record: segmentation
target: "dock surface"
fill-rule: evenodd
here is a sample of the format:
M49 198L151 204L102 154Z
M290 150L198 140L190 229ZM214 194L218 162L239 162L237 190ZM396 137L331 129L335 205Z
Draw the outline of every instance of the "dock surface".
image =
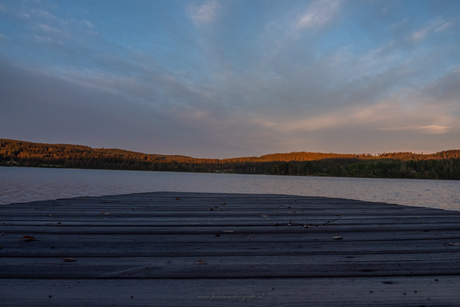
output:
M460 212L383 203L334 198L279 195L226 194L159 192L109 196L62 199L0 206L0 306L272 306L460 306Z

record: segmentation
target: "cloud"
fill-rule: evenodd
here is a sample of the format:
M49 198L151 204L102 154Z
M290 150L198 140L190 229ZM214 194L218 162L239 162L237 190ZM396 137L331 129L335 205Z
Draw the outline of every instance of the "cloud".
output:
M79 1L72 4L72 10L54 9L45 2L40 6L16 6L11 15L25 9L32 19L9 18L12 26L2 31L10 45L0 46L1 57L7 62L17 62L29 69L12 68L0 73L7 82L9 73L21 71L12 86L3 88L2 95L9 93L9 101L2 100L13 112L1 114L13 128L15 122L22 123L21 132L7 137L35 135L38 142L41 136L56 135L67 142L88 144L87 137L95 146L121 147L149 152L175 153L199 156L226 157L295 150L340 151L377 147L392 151L412 140L445 150L458 140L460 109L458 105L460 76L451 69L458 66L456 19L445 14L440 17L407 15L408 10L395 11L394 7L388 7L384 17L381 13L382 3L373 1L357 10L352 2L328 1L310 2L232 1L232 10L221 10L228 2L209 1L186 5L186 21L178 12L178 2L161 2L162 19L145 16L145 32L138 33L137 15L126 14L126 19L116 21L101 18L96 11L83 11ZM40 126L58 128L54 120L64 127L58 132ZM101 24L97 38L90 33ZM20 96L13 100L13 90ZM69 118L73 113L78 114L76 119ZM109 10L122 9L116 5ZM44 115L43 120L33 113ZM192 21L198 27L189 27Z
M65 46L64 42L54 39L53 38L49 36L46 36L34 34L32 35L26 36L30 39L31 37L31 41L34 42L41 44L43 44L43 46L46 46L51 49L57 47L61 48Z
M437 18L429 23L426 27L422 29L412 33L411 38L413 42L418 42L422 40L427 37L427 35L433 32L439 33L444 31L450 28L453 24L454 23L450 21L446 21L439 18Z
M155 131L162 131L162 126L173 131L174 127L151 107L133 103L124 97L106 91L98 86L90 87L55 76L44 71L35 71L28 68L11 65L0 58L0 91L3 97L1 104L3 111L0 115L0 129L3 137L9 136L20 139L32 139L36 136L45 142L76 143L86 144L90 143L97 147L104 146L114 140L111 146L115 148L117 138L120 142L120 146L125 148L136 147L135 143L142 139L147 143L149 138L155 138L157 142L163 143L166 136L158 135ZM14 117L19 117L21 125L17 129L13 129ZM124 143L123 138L131 138L130 144ZM20 104L16 103L16 99L21 100ZM28 125L41 129L32 129ZM98 141L99 138L102 142L99 146ZM20 92L15 91L22 88Z
M437 32L441 32L446 30L451 27L454 23L452 22L441 22L439 26L434 27L434 31Z
M399 28L404 25L408 23L409 21L409 19L408 18L404 18L404 19L398 22L395 22L390 25L391 28L397 28L395 29Z
M24 12L21 12L17 13L17 16L21 18L30 18L30 15L28 13Z
M39 9L34 9L30 11L32 12L31 13L39 17L49 20L53 20L57 17L47 11Z
M430 134L444 134L448 132L449 128L450 127L438 125L430 125L428 126L404 126L396 127L380 128L377 130L392 131L421 131Z
M206 99L205 93L190 90L178 80L159 71L150 76L147 74L140 79L123 77L107 74L89 74L67 71L64 76L58 75L48 69L16 66L0 58L0 91L2 95L1 105L4 112L0 112L0 136L25 140L55 143L73 143L84 144L95 147L112 147L143 151L149 153L182 154L209 157L223 156L230 157L237 155L236 147L241 154L241 142L221 129L230 128L235 129L231 120L220 120L214 111L201 102ZM210 153L217 146L219 153ZM233 141L239 145L228 145ZM36 130L29 127L41 127Z
M191 8L191 16L193 20L199 23L210 23L214 21L217 15L217 10L222 6L216 1L208 1L206 2L200 6Z
M439 78L428 84L421 90L420 95L424 100L429 99L433 104L437 104L439 107L452 106L457 106L457 108L460 108L460 103L459 99L460 95L460 68L454 69L452 71L444 75Z
M336 69L347 71L349 66L354 67L356 75L348 74L350 81L341 80L337 85L337 90L327 94L323 92L327 88L320 88L317 96L307 88L305 94L298 89L292 89L291 99L283 99L277 94L278 90L274 85L273 92L268 92L268 97L272 96L274 101L284 101L283 106L295 112L284 116L283 111L272 109L269 97L265 107L266 112L259 111L255 116L245 118L254 126L256 130L265 129L274 135L283 135L287 136L331 133L335 131L365 131L370 134L403 132L416 139L422 136L437 135L451 135L460 132L460 104L458 98L460 94L460 69L455 68L450 73L442 74L439 78L420 84L416 87L405 87L392 94L388 89L418 73L409 69L398 73L401 69L397 67L393 70L389 69L376 77L370 74L374 65L379 65L378 56L383 50L377 50L365 56L361 63L353 61L348 62L346 66L339 65ZM305 105L295 108L291 101L297 96L304 96ZM319 78L318 85L314 84L313 88L320 87L323 81L316 71L312 72ZM300 80L306 80L305 84L311 82L310 77L299 76ZM395 62L390 57L379 62L387 67L386 60ZM333 71L326 73L325 77L331 78ZM419 65L417 60L413 65ZM318 71L325 71L319 67Z
M40 36L35 34L35 35L32 36L37 40L37 41L50 43L54 43L54 40L49 37Z
M92 23L90 21L86 20L82 20L82 23L86 25L88 27L93 28L94 27Z
M454 114L460 112L460 105L456 103L444 103L441 108L439 97L428 97L427 92L435 92L434 87L442 87L442 79L429 86L424 91L416 92L406 89L374 105L368 106L351 106L332 111L322 115L291 120L287 122L282 120L257 118L252 121L256 125L279 132L290 133L297 131L306 133L317 131L360 128L369 131L409 131L419 134L444 134L452 132L460 132L460 125Z
M414 42L418 42L426 37L427 33L428 33L428 29L422 29L422 30L415 32L411 35L411 37Z
M317 0L310 5L307 11L300 19L297 24L297 28L314 28L325 25L327 23L337 14L340 2L340 0L325 0L321 1Z
M71 33L64 28L61 30L55 27L53 27L49 25L37 23L35 27L35 28L40 30L48 35L50 35L54 37L56 36L63 37L67 39L68 39L71 37Z
M37 24L38 27L47 32L60 32L60 31L47 25L43 24Z

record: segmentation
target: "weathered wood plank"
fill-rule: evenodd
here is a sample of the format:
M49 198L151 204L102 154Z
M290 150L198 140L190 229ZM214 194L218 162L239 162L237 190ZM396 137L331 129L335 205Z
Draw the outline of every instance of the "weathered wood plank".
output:
M460 246L449 246L445 240L435 239L428 240L364 241L346 241L346 234L342 234L345 239L335 240L331 237L329 241L307 242L276 242L272 243L245 241L247 242L208 242L204 243L186 242L182 243L170 242L155 243L139 241L109 242L71 242L65 241L55 242L41 241L9 243L1 244L0 257L49 257L70 256L93 257L97 256L106 257L117 257L135 256L144 257L191 256L202 257L207 255L212 256L229 256L233 255L244 256L271 255L303 255L336 254L371 254L394 253L405 253L460 252ZM460 244L460 239L455 242Z
M16 258L2 258L0 264L0 278L83 278L87 279L102 278L217 278L274 278L337 277L382 276L448 275L454 275L460 272L460 258L457 253L439 254L431 254L373 255L359 255L351 256L329 255L291 256L214 257L210 256L196 257L191 256L183 257L72 257L73 262L65 262L66 257Z
M36 236L39 241L58 244L65 241L70 242L112 242L139 241L147 243L200 243L219 242L223 243L230 242L234 243L251 241L255 243L266 242L302 242L329 241L337 234L326 231L322 232L282 233L257 234L245 233L235 233L234 229L228 230L221 230L217 233L212 233L196 235L195 233L161 234L136 234L136 235L121 233L116 234L112 233L85 234L73 233L54 233L16 232L6 233L0 237L0 244L11 243L17 244L23 236L30 235ZM397 231L390 231L381 230L372 232L349 232L342 234L343 240L348 241L381 241L410 240L440 239L451 242L455 242L460 241L460 230L454 230L444 231L440 230L428 231L407 231L403 230Z
M95 218L86 217L69 219L65 218L51 218L44 220L37 219L19 221L17 220L1 220L2 226L58 226L63 225L67 226L94 227L127 226L136 227L231 227L273 227L288 226L305 227L332 227L339 228L342 226L354 226L359 227L367 225L381 227L391 226L401 224L408 226L411 225L440 225L444 224L449 225L460 225L460 218L451 218L447 217L422 220L419 217L401 218L345 218L334 216L320 218L267 216L267 218L253 217L244 218L232 217L210 218L197 218L193 217L173 218L168 217L160 218L156 217L148 218L129 218L105 217Z
M109 227L89 225L81 226L67 226L65 222L60 224L58 222L40 226L7 226L0 223L0 233L16 233L20 232L37 233L55 233L62 234L66 233L93 234L111 233L116 234L179 234L183 233L196 234L215 234L220 233L224 230L231 229L236 233L240 234L244 233L248 234L293 233L306 233L327 232L331 233L344 232L364 232L387 231L438 231L460 230L460 225L456 223L428 224L410 224L404 225L400 224L382 225L334 225L333 223L322 227L312 227L306 228L302 226L255 226L225 227L221 226L195 227L142 227L118 225Z
M314 209L287 209L283 208L273 209L262 208L258 209L250 208L237 209L223 206L207 206L200 209L192 210L183 208L180 210L174 210L170 208L149 208L149 210L145 210L137 208L126 208L122 209L109 207L95 208L81 208L77 210L56 210L53 208L42 208L38 210L23 209L15 211L0 210L1 216L1 220L18 219L42 218L51 216L55 217L101 217L105 213L111 215L111 217L134 217L138 218L145 217L238 217L259 216L262 212L271 216L298 216L319 217L333 215L339 215L351 218L358 218L407 217L440 218L445 217L460 218L460 214L452 214L451 212L426 210L400 210L386 209L370 210L347 208L349 209Z
M166 193L157 192L153 193L141 193L121 195L112 195L96 197L88 197L66 198L54 200L33 202L36 204L55 204L64 203L68 204L77 203L81 204L88 203L105 203L115 205L118 203L141 202L155 201L157 203L179 203L177 197L181 201L203 201L218 202L225 200L235 203L245 203L243 204L260 203L267 204L282 203L286 205L290 203L320 203L353 204L387 204L380 202L369 202L349 199L324 197L288 195L266 194L249 194L203 193L199 194L187 193ZM21 206L25 206L28 204L20 203L14 205Z
M76 207L81 206L85 207L94 206L111 206L118 207L133 204L137 206L179 206L183 207L203 204L220 205L224 203L229 206L242 207L254 206L275 207L307 206L326 207L376 207L388 206L390 208L401 208L408 207L395 204L390 204L382 202L372 202L342 199L330 199L318 200L307 197L300 197L294 200L286 199L278 199L270 197L266 198L260 198L246 199L248 198L235 199L222 197L218 198L213 198L205 197L198 199L191 199L182 197L172 198L158 198L156 197L148 199L128 199L123 196L116 200L108 201L101 199L91 199L77 198L49 201L40 201L29 203L23 203L4 205L3 206L18 208L49 206L58 208L63 206L72 207ZM441 209L432 209L436 211Z
M46 206L23 208L14 208L8 205L0 207L0 211L6 215L21 215L19 214L29 215L42 214L49 211L63 214L67 213L70 214L74 213L78 214L85 213L99 213L109 209L115 213L126 213L130 214L149 213L159 213L163 214L168 213L186 212L195 213L214 213L237 212L243 214L254 212L267 211L283 213L293 213L294 210L298 213L305 212L312 214L326 214L338 211L353 214L385 214L387 211L392 214L400 214L404 215L411 214L434 215L460 215L457 211L445 211L426 208L418 209L414 207L398 208L399 207L390 208L392 207L347 206L342 208L338 206L328 207L318 207L314 205L308 206L291 206L287 207L271 206L233 206L229 205L200 203L200 205L194 206L135 206L137 205L114 206L102 205L104 206L73 207L61 206L63 207ZM211 208L214 212L209 212Z
M84 305L99 306L238 306L407 306L458 306L460 295L458 288L460 276L418 276L416 277L376 277L354 278L291 278L269 279L185 279L181 280L153 279L70 280L66 279L51 280L41 279L0 279L0 297L2 297L2 306L80 306Z

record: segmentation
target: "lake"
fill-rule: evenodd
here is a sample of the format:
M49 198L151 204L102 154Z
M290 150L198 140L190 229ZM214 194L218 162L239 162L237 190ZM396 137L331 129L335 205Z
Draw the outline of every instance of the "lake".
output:
M4 204L83 196L96 196L133 193L163 191L240 193L287 194L310 196L317 196L334 197L393 203L404 205L419 206L452 210L460 210L460 181L422 180L355 178L251 175L208 173L185 173L130 171L100 170L0 167L0 204Z

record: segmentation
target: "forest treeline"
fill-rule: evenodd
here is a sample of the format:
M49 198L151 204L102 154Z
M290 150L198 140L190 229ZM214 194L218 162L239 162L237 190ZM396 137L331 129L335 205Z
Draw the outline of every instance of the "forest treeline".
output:
M460 150L453 150L443 151L433 154L417 154L408 152L386 153L377 155L363 154L346 154L299 152L273 154L256 157L245 157L226 159L202 159L177 155L169 155L147 154L117 149L95 148L78 145L34 143L7 139L0 139L0 166L58 167L92 169L137 170L191 172L219 172L249 174L302 175L352 177L390 178L437 179L451 179L460 180Z

